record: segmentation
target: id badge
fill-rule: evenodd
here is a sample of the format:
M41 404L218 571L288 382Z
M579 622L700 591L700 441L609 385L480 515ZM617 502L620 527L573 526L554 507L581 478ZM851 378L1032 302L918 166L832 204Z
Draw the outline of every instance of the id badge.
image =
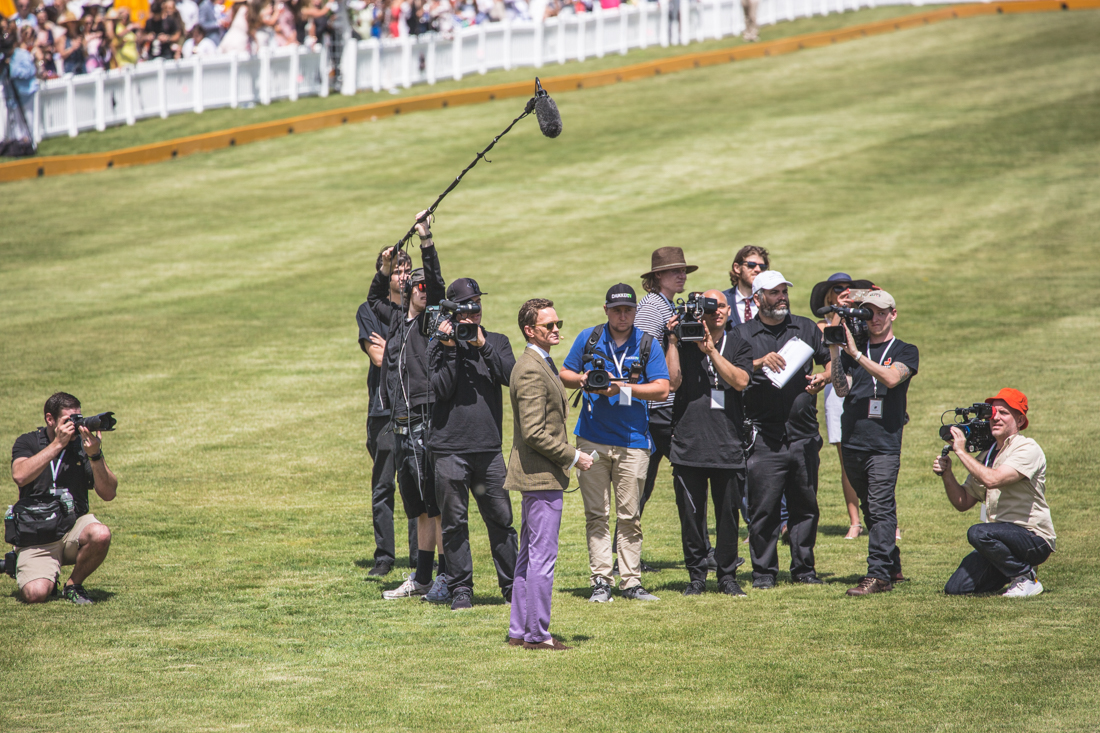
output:
M873 398L869 400L868 409L868 417L874 419L882 419L883 415L883 399L877 399Z
M618 395L618 406L630 407L632 404L632 396L631 387L625 384L621 384L619 387L620 391Z
M711 409L720 410L725 409L725 391L720 389L711 389Z

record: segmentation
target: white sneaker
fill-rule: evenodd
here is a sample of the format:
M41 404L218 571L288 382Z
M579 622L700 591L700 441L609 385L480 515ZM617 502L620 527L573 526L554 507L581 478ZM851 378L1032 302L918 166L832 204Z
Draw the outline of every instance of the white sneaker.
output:
M1014 578L1010 586L1002 595L1005 597L1014 597L1014 598L1035 596L1043 592L1043 585L1037 580L1032 580L1027 576L1019 576Z
M406 575L403 583L395 589L382 592L383 599L392 600L417 596L421 596L427 593L433 585L431 583L425 584L421 584L417 583L413 575Z

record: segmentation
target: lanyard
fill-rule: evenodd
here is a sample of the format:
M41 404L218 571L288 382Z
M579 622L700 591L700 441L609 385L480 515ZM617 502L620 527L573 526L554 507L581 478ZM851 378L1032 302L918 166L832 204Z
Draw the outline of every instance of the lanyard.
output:
M894 336L887 345L878 361L881 366L885 360L886 356L896 339ZM874 396L877 400L877 380L872 374ZM867 350L867 358L870 359L871 344L868 341Z
M707 371L714 389L719 389L719 378L716 370L709 356L705 356L708 366ZM719 354L723 354L726 341L728 336L728 332L725 332L717 350Z
M53 488L56 488L56 481L62 467L62 463L65 453L64 449L55 461L50 461L50 466L52 474Z
M996 444L987 452L987 454L984 465L987 467L991 467L995 460L998 452Z

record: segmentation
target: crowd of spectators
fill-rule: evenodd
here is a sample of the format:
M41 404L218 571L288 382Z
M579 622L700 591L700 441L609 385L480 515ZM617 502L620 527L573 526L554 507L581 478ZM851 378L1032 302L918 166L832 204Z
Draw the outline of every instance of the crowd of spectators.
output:
M75 0L65 5L61 0L16 0L16 11L6 23L18 37L19 46L32 55L38 79L56 78L68 74L83 74L99 69L114 69L157 58L176 59L223 53L255 53L262 47L280 47L304 44L313 49L335 31L336 0L167 0L153 1L146 17L134 17L129 7L113 7L113 0ZM618 7L622 0L347 0L353 38L386 38L435 32L449 38L457 28L506 20L527 20L590 12L596 4L605 9Z

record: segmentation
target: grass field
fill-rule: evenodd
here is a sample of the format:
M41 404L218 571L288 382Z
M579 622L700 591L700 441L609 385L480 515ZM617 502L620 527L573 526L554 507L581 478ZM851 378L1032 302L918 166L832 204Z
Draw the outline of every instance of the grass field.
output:
M1100 12L986 17L557 97L566 131L552 142L524 122L445 203L434 227L445 277L475 276L486 290L486 324L520 344L514 313L524 299L538 295L557 300L567 340L599 319L602 293L619 279L636 284L653 248L677 243L699 267L688 287L722 286L734 249L751 241L771 249L773 265L794 282L795 311L807 315L810 286L838 269L871 278L897 296L899 336L921 347L898 492L907 584L874 600L843 596L865 569L865 541L847 542L835 452L823 451L818 568L827 585L752 592L739 603L716 593L688 600L668 471L646 513L646 558L663 570L644 579L660 603L587 604L587 561L580 497L567 496L552 631L576 649L567 655L538 655L504 646L507 611L495 590L484 531L472 517L477 607L468 613L380 599L400 578L367 579L373 547L364 433L366 361L355 344L354 311L366 295L375 255L520 108L516 100L431 112L264 142L167 164L8 184L0 188L1 441L41 424L41 402L58 388L78 394L88 411L115 410L121 425L103 447L121 482L118 500L92 509L115 533L109 561L87 582L99 605L23 607L10 580L0 578L0 731L248 730L605 731L1096 731L1100 726L1096 500L1100 401L1086 380L1100 354L1100 44ZM964 530L978 518L951 510L929 465L941 446L935 431L942 410L982 399L1004 385L1018 386L1032 401L1030 434L1045 448L1058 551L1039 572L1048 593L1027 600L945 598L941 587L967 549Z

